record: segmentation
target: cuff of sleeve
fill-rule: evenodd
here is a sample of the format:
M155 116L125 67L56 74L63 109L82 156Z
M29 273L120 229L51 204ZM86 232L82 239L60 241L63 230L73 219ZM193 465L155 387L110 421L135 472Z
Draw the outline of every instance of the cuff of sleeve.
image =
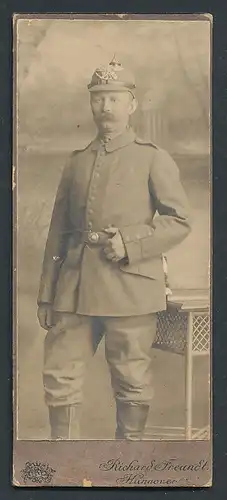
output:
M53 298L52 287L51 287L46 284L41 282L41 283L37 300L37 304L40 305L41 303L52 304L53 300Z
M143 255L143 239L150 239L153 233L152 227L146 224L143 225L136 225L124 227L119 229L122 237L123 242L125 246L127 253L129 264L133 264L143 260L144 256Z
M52 306L52 301L48 301L40 300L38 298L37 302L37 306L41 306L44 305L48 306Z
M135 228L128 227L126 228L120 228L120 231L123 242L126 250L127 258L127 264L133 264L141 260L141 242L139 238L135 235Z
M124 243L126 248L127 256L128 260L128 264L133 264L137 262L141 261L141 244L139 240L138 241L136 240L137 241L126 242Z

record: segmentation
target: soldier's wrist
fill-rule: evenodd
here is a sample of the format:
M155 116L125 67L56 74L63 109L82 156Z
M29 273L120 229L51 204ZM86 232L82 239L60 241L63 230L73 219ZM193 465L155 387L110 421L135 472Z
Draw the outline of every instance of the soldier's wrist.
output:
M52 307L52 304L48 302L39 302L37 303L38 307L43 307L41 306L46 307Z

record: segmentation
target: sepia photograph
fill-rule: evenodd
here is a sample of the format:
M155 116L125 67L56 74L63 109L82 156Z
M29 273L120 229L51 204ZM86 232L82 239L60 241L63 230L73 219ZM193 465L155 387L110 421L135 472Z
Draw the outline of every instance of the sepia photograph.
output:
M119 452L110 454L112 465L102 464L99 473L113 469L113 456L119 457L121 446L141 447L167 445L169 456L176 455L171 445L183 450L190 446L191 461L198 460L199 444L211 454L211 339L210 316L211 273L210 268L211 238L211 15L188 16L104 15L18 15L14 19L14 386L14 447L27 441L57 446L66 441L73 446L103 442ZM193 477L187 480L196 485L195 471L206 472L206 483L212 474L203 454L199 465L187 469ZM144 473L139 469L141 483L119 476L117 486L164 486L143 480ZM19 476L38 484L33 457ZM181 471L179 484L172 482L168 486L188 485ZM112 485L111 480L96 476L102 485ZM27 459L24 452L20 470ZM67 486L69 480L58 480Z

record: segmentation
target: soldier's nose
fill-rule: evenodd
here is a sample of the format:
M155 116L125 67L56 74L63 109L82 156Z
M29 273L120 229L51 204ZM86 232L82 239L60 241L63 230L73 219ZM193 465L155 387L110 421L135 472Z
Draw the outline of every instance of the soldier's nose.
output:
M109 101L107 100L108 101L104 101L103 106L103 112L110 112L111 110L111 106Z

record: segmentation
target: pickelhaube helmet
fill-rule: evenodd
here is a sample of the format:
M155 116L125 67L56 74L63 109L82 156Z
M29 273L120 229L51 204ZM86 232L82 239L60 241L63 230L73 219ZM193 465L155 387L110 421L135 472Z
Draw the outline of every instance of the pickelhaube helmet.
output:
M115 91L129 91L133 93L133 89L136 87L134 78L132 74L122 66L122 64L116 60L115 55L110 63L106 66L102 66L96 69L92 76L91 82L87 85L90 92L106 90Z

